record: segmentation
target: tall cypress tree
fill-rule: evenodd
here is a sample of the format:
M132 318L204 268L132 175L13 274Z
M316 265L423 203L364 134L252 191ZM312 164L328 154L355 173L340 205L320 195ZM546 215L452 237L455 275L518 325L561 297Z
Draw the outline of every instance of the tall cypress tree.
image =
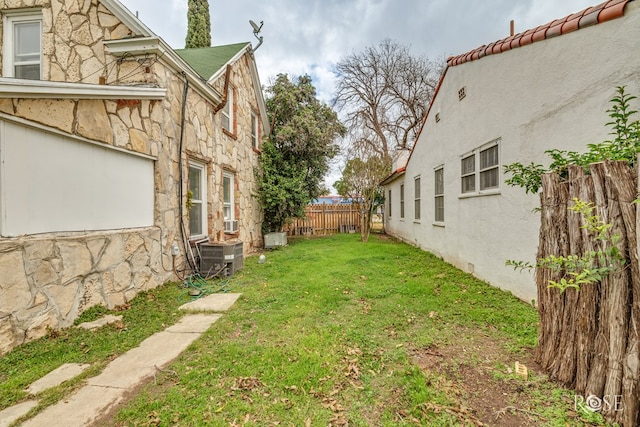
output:
M188 26L185 44L185 48L192 48L211 47L211 37L210 33L211 27L210 21L209 6L208 0L188 0L188 11L187 15L188 21Z

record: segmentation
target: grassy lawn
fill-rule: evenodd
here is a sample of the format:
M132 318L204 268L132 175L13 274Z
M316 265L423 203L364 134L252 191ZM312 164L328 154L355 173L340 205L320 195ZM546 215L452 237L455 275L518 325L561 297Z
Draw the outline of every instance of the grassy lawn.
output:
M403 425L456 426L460 425L531 426L598 425L596 417L574 412L574 394L547 381L531 361L531 351L537 339L537 313L533 307L458 270L427 253L377 234L366 244L359 243L359 236L346 234L322 238L293 240L288 247L266 253L266 263L259 264L256 256L245 259L245 268L227 281L231 291L244 294L232 308L167 369L162 371L117 413L107 415L101 425L142 426L170 425L257 426L360 426ZM186 300L184 290L172 283L139 296L121 311L123 322L92 333L72 328L23 346L0 359L0 409L25 399L24 387L64 362L92 363L92 369L83 376L95 375L110 359L135 346L150 334L178 321L177 307ZM81 383L81 379L39 395L44 406L65 396ZM519 378L513 371L515 360L530 366L528 379ZM84 314L82 320L97 318L106 310L96 309Z

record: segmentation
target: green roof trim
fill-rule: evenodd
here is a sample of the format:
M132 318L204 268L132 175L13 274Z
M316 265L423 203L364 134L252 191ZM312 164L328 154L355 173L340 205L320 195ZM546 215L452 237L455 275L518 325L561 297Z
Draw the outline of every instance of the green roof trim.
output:
M249 42L204 48L180 49L176 49L175 52L197 72L204 80L208 80L223 67L237 54L247 46Z

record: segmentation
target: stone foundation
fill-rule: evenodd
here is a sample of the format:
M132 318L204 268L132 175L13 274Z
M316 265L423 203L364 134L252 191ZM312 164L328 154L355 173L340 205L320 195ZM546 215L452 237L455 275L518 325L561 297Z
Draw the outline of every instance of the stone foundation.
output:
M48 331L71 326L76 318L86 309L95 305L102 305L110 309L128 302L139 292L156 287L173 276L163 268L161 258L160 229L155 228L85 233L71 233L5 239L0 241L0 290L0 355L27 341L45 336Z

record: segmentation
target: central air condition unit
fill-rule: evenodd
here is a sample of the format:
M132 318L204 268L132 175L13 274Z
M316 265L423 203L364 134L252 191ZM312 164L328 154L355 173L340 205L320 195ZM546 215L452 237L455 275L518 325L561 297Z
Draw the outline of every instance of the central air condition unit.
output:
M238 270L243 268L243 242L237 242L235 243L204 243L200 245L200 273L206 276L214 275L227 276L231 276Z
M225 220L224 223L224 232L229 233L234 233L238 231L238 221L236 220L230 221L232 220Z

